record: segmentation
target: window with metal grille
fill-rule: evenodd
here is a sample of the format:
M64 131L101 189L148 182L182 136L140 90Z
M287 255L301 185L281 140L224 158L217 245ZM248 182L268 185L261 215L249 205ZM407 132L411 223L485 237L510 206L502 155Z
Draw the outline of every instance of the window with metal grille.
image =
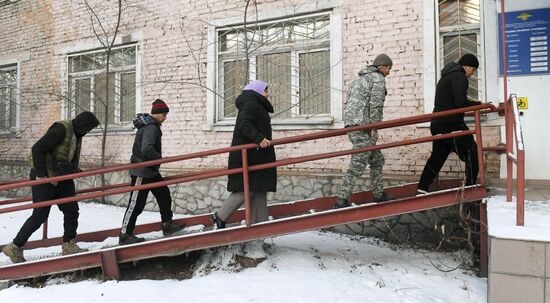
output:
M481 63L481 55L480 16L480 0L439 0L438 5L439 43L439 64L438 73L448 63L458 61L463 54L470 53L476 55ZM484 99L483 88L483 67L480 63L479 69L471 76L469 83L468 97L474 100Z
M239 95L246 83L255 79L262 80L268 83L271 101L275 108L274 119L305 118L315 116L331 116L330 79L330 16L326 14L317 14L259 23L255 21L245 25L217 29L218 54L217 89L217 121L236 116L235 98Z
M16 128L17 112L17 64L12 64L10 65L0 66L0 132L9 132Z
M136 45L112 49L110 56L109 76L106 72L107 54L104 50L71 55L68 58L68 83L69 101L67 106L69 115L71 118L84 111L94 112L103 125L105 121L105 113L107 113L107 123L114 125L122 125L132 121L135 114L136 102Z

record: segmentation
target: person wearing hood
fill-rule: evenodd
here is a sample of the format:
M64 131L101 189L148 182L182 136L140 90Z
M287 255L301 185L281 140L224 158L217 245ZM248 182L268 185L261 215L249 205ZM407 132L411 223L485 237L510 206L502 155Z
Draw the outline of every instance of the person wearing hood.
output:
M252 166L276 161L275 151L270 142L272 135L271 119L270 115L274 110L268 99L268 84L259 80L255 80L244 87L243 91L237 98L235 103L238 110L231 146L235 146L250 143L256 143L260 148L247 149L248 165ZM256 171L250 171L249 176L250 202L251 212L251 224L268 220L267 192L276 192L277 176L276 167ZM244 202L243 173L228 175L227 190L232 193L219 210L214 213L212 219L218 229L225 228L226 222ZM242 157L240 150L229 153L228 169L242 168Z
M344 113L344 119L345 127L349 127L379 122L383 120L383 109L386 93L385 77L388 76L393 65L392 60L385 54L379 54L374 60L372 65L368 66L359 72L359 77L350 84L348 98ZM342 183L337 194L337 198L334 208L340 208L350 206L348 199L352 192L358 178L364 173L367 163L369 164L373 197L374 202L381 202L393 199L385 193L383 189L382 170L385 160L381 150L375 150L367 152L352 154L348 171L343 178ZM367 130L349 132L348 136L354 148L362 148L376 145L378 134L376 128L372 128Z
M448 139L433 141L432 146L432 152L422 172L417 190L417 195L428 193L429 187L438 175L448 156L452 152L457 153L461 161L466 162L466 179L465 184L470 185L477 184L478 166L477 146L472 134ZM452 62L446 65L441 72L441 78L437 84L436 88L434 113L449 110L462 108L481 104L481 102L468 100L467 95L469 84L468 78L473 75L475 71L479 66L478 59L472 54L466 54L460 58L458 63ZM451 132L469 130L464 121L464 114L455 114L457 115L446 116L433 119L430 125L430 130L432 135L446 134Z
M144 238L135 236L133 233L137 219L144 209L149 191L151 191L156 199L158 204L162 223L162 231L164 236L171 235L185 228L185 225L176 223L172 220L173 214L171 207L172 203L170 191L167 186L162 186L154 188L135 191L131 192L129 202L123 220L118 243L122 245L143 242ZM166 121L169 109L166 103L160 99L156 99L152 105L151 114L143 113L138 113L132 122L137 130L132 150L131 163L137 163L160 159L162 158L162 147L161 140L162 134L161 127L162 123ZM131 182L131 186L138 186L162 181L164 180L159 170L160 165L130 169Z
M55 122L47 131L33 146L29 161L31 166L30 179L35 180L80 172L79 163L82 139L87 133L99 125L98 120L92 112L82 112L73 119ZM12 242L3 248L3 253L8 256L13 263L18 263L26 261L23 254L23 248L29 238L48 218L51 206L33 209L32 215L25 222ZM67 255L87 251L79 247L75 242L78 224L79 210L77 201L63 204L58 204L58 208L64 213L64 229L62 249L62 255ZM32 186L32 198L34 203L75 196L75 185L73 179L42 184Z

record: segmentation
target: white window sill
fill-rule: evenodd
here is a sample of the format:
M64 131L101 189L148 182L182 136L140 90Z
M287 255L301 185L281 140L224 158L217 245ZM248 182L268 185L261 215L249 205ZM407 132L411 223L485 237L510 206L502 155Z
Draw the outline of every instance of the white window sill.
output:
M15 130L4 131L0 131L0 138L19 138L21 137L21 133L17 130L13 129Z
M320 117L296 119L275 119L271 122L273 130L297 130L320 129L332 129L344 127L342 121L335 121L334 118L326 116L328 117ZM216 122L211 128L211 130L216 131L224 132L225 131L229 132L234 130L235 123L235 119L227 119L220 121Z
M131 134L135 133L135 128L131 126L109 126L107 130L107 134L110 135L127 134ZM103 129L96 128L96 129L91 130L88 134L88 135L93 136L99 136L103 135Z

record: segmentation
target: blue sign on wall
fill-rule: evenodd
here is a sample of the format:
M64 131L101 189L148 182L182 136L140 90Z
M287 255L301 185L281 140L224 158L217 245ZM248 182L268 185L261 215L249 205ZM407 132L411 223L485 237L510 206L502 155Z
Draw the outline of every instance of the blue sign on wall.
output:
M550 8L542 9L521 11L505 13L506 31L506 43L507 75L522 75L550 73L550 58L549 54L550 30ZM502 36L502 21L499 14L499 40ZM502 60L500 60L500 74L503 75L503 67ZM502 50L499 43L500 57L502 59Z

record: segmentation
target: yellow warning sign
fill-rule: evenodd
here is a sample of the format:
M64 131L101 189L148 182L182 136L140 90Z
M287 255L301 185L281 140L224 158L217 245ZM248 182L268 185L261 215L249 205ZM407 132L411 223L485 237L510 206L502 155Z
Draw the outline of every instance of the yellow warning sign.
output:
M518 109L523 110L528 109L528 97L518 97L517 100Z

